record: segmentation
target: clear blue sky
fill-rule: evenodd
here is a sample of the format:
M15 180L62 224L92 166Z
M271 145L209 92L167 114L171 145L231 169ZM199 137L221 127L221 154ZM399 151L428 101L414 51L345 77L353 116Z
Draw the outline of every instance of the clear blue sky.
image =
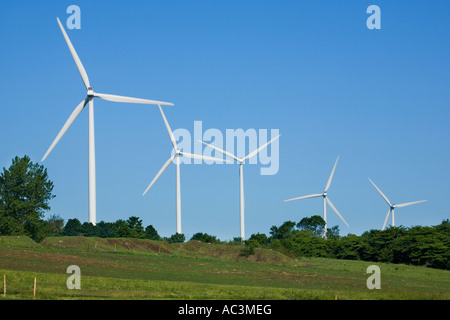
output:
M388 207L369 182L369 176L393 202L400 203L424 199L428 202L396 210L396 225L436 225L450 216L447 200L450 192L450 95L450 25L448 1L236 1L9 1L2 4L0 11L0 92L2 98L0 124L0 167L9 167L13 156L28 154L36 163L40 160L74 108L86 96L85 88L56 21L57 16L66 25L68 5L76 4L81 8L81 29L67 31L87 71L92 85L100 92L174 102L176 106L164 108L172 129L183 128L193 131L194 121L203 121L203 129L280 129L280 165L278 173L272 176L260 176L260 165L245 166L246 236L259 232L269 234L269 227L323 212L321 198L284 203L285 199L323 191L336 157L341 156L328 195L349 224L348 229L328 207L328 226L339 225L342 235L373 229L381 229ZM171 153L171 144L157 107L109 102L95 99L95 116L97 171L97 221L114 221L138 215L146 226L152 224L163 237L175 234L175 166L170 166L144 198L142 193ZM189 237L198 232L206 232L224 240L239 236L239 169L236 165L186 165L181 167L182 231ZM58 214L65 219L76 218L88 221L88 115L86 108L43 164L55 185L50 214ZM381 7L381 30L368 30L366 8L373 3Z

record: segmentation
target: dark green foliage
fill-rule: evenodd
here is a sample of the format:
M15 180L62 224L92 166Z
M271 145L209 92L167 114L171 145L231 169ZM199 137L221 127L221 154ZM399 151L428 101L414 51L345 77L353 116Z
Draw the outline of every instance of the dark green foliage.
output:
M209 235L205 233L198 232L191 237L191 240L196 240L207 243L216 243L220 242L215 236Z
M161 238L154 227L151 225L150 225L146 227L145 232L145 237L146 239L155 240L160 240Z
M65 236L76 236L81 234L82 233L82 229L81 224L79 220L75 218L76 219L69 219L64 227L63 233L61 233Z
M16 156L12 161L11 165L8 169L4 168L0 176L0 231L2 235L24 234L37 241L41 240L46 236L45 231L45 224L42 219L45 212L50 210L49 201L56 196L52 195L53 183L49 178L46 169L41 165L32 162L27 155L21 158Z
M265 246L269 245L270 241L268 237L264 234L256 233L258 234L252 234L248 240L249 241L253 240L256 241L257 245L260 246Z
M298 231L295 229L296 223L291 221L285 221L280 227L272 226L270 229L271 238L274 239L286 239L291 237Z
M312 232L316 237L323 235L324 230L326 223L323 218L317 215L313 215L313 216L304 218L296 225L299 230L308 230Z
M297 224L291 221L284 222L280 227L272 226L270 230L272 236L268 238L261 234L251 235L247 244L246 253L252 252L256 246L265 246L299 258L303 256L314 257L323 257L354 260L411 264L416 265L424 265L435 268L450 269L450 220L445 220L438 226L417 226L409 228L401 227L391 227L383 231L379 230L366 231L360 236L349 234L343 237L339 237L339 230L337 226L327 229L327 239L321 237L325 225L317 215L309 218L304 218Z
M170 243L181 243L185 242L185 235L183 234L176 233L169 238L167 238L167 242Z
M58 236L62 235L64 226L64 220L58 215L51 215L45 222L47 226L47 234L50 236Z
M126 221L129 231L129 237L136 238L145 238L145 233L144 228L142 224L142 220L137 217L133 216Z
M246 241L245 240L245 245L243 249L241 250L240 255L246 257L247 257L254 253L256 248L259 247L259 243L254 239L250 239Z

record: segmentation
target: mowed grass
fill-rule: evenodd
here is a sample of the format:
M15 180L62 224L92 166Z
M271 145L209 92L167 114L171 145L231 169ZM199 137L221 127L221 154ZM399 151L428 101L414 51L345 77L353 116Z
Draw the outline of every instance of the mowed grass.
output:
M171 244L155 241L131 239L109 239L74 237L61 237L49 238L38 244L25 237L0 237L0 280L5 274L7 287L5 298L0 294L1 299L33 299L33 281L37 279L36 299L230 299L249 300L340 299L354 300L365 299L439 299L450 300L450 271L423 267L356 261L314 258L292 259L272 250L260 249L248 257L241 255L241 246L225 244L206 244L194 241L181 244ZM381 290L369 290L366 285L367 278L371 275L366 273L367 267L373 264L379 265L381 272ZM69 276L66 272L69 265L78 265L81 270L81 290L69 290L65 284Z

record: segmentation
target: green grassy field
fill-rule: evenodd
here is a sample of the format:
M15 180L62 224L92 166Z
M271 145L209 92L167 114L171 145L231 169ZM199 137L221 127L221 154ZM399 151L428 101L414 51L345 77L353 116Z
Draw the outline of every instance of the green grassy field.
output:
M36 299L212 299L269 299L273 300L316 299L322 300L335 299L357 300L364 299L387 299L392 300L429 299L450 300L450 272L423 267L356 261L314 258L292 259L278 252L265 249L256 249L254 254L247 257L241 255L242 246L226 244L206 244L195 241L179 244L137 239L109 239L78 237L60 237L48 238L38 244L26 237L0 237L0 279L6 276L6 297L0 286L0 299L33 299L33 284L35 276L37 280ZM365 270L374 263L381 268L381 290L369 290L365 284L369 275ZM78 265L81 270L81 290L69 290L65 284L69 275L66 271L69 265Z

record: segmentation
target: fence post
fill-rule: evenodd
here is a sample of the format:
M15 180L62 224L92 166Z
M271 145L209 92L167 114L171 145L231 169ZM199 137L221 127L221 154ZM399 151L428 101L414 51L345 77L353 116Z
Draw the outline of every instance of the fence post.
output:
M34 279L34 285L33 294L33 298L35 298L36 294L36 276Z

